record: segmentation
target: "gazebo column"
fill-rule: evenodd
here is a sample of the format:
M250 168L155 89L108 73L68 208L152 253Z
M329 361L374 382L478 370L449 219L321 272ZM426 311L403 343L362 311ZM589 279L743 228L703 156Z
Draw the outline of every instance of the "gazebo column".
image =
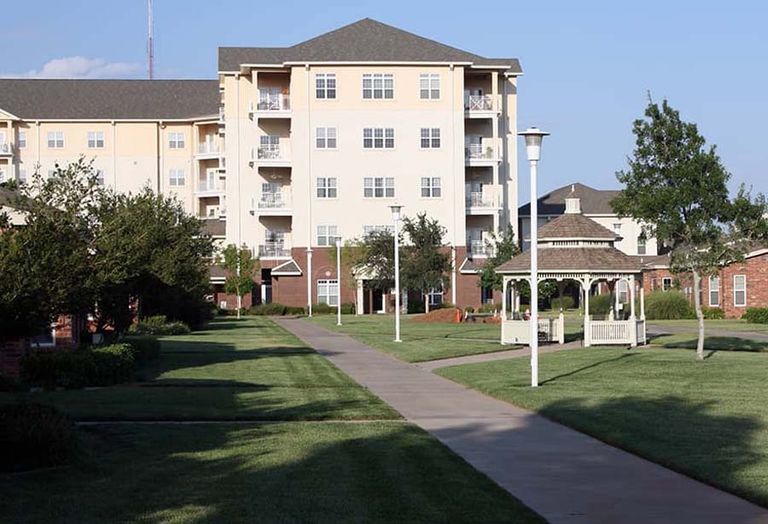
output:
M583 287L584 291L584 347L588 347L591 346L591 329L590 324L589 301L591 282L591 277L587 275L581 283Z
M559 301L560 303L558 321L558 340L559 344L564 344L565 340L564 331L564 314L563 303L565 282L562 280L557 280L557 283L559 295Z
M629 289L630 311L630 334L631 346L635 348L638 344L637 329L635 314L635 293L636 295L635 286L635 279L634 275L631 275L628 283Z
M504 275L502 283L502 307L501 330L501 338L500 343L503 344L505 343L505 326L507 318L507 299L508 301L507 287L510 279Z
M609 292L611 305L609 311L609 316L608 320L612 321L616 319L616 314L618 307L618 296L615 292L616 284L616 280L608 280L606 281Z

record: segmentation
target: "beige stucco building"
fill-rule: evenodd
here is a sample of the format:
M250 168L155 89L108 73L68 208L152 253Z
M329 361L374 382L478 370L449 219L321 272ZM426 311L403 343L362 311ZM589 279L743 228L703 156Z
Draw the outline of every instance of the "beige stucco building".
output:
M475 270L486 257L486 237L509 224L517 224L516 93L520 66L516 59L486 58L429 40L367 18L294 46L282 48L219 48L219 81L69 80L0 80L0 177L26 179L37 169L43 174L84 154L103 177L104 184L121 191L136 191L145 185L179 198L191 212L207 219L208 229L226 243L249 246L261 261L260 287L254 299L297 305L322 302L357 302L359 312L386 309L386 298L366 293L364 279L342 287L339 299L336 275L327 252L337 236L357 239L373 228L392 227L390 204L399 203L408 217L424 211L445 226L454 264L449 287L435 291L433 299L473 306L492 297L478 287Z

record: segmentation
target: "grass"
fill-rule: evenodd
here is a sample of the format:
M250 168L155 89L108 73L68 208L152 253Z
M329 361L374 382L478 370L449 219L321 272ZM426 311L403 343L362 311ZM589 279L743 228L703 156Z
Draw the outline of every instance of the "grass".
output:
M713 319L711 320L705 320L705 330L711 332L715 332L719 330L746 332L768 333L768 324L763 324L749 323L743 320L735 319L725 319L723 320ZM681 328L689 328L692 333L697 332L697 320L693 319L687 319L685 320L648 320L648 323L660 326L667 326Z
M768 355L743 352L717 352L703 362L696 362L693 351L660 349L627 350L612 348L586 348L541 356L540 366L542 387L535 389L528 387L530 368L526 358L442 368L437 373L490 395L529 409L610 443L768 507L768 389L764 386L768 371Z
M704 343L705 350L712 351L746 351L755 352L768 351L768 341L762 341L754 340L738 337L714 336L705 336ZM677 334L675 335L666 335L655 337L650 341L651 345L669 348L696 349L697 345L697 336L693 336L688 334Z
M312 321L330 330L339 330L362 342L394 356L399 359L408 362L417 362L516 349L520 346L500 345L500 324L466 323L459 324L445 323L425 323L414 320L414 316L403 316L401 323L401 343L393 343L394 327L394 317L390 315L382 315L344 316L342 320L343 325L340 329L336 324L336 315L313 316Z
M397 413L269 319L255 318L242 321L217 321L206 331L163 339L161 359L142 370L140 383L87 391L60 391L20 395L24 398L54 404L77 419L129 420L119 425L98 424L78 427L82 451L68 466L16 474L0 474L0 522L100 523L105 522L427 522L544 522L537 515L422 430L402 420ZM217 424L171 424L166 421L198 419L222 420ZM239 425L228 420L267 419L275 423ZM129 422L136 418L161 420L153 425ZM19 397L4 393L0 402L11 402Z

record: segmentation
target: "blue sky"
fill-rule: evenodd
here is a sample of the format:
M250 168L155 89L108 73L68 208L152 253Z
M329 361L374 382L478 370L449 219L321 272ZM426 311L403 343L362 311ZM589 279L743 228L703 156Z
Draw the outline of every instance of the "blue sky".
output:
M215 78L217 46L279 46L292 44L367 16L484 56L512 56L520 58L525 74L519 81L519 126L537 125L553 134L545 143L540 171L541 192L578 180L601 189L617 187L614 172L624 167L633 145L631 122L642 114L649 90L656 99L667 97L686 119L696 122L709 143L714 143L733 178L733 188L743 182L759 191L768 192L768 36L768 2L754 0L677 2L650 0L639 2L591 1L524 2L513 0L456 3L441 1L315 1L155 0L157 70L159 76L174 78ZM134 0L113 1L57 1L7 2L3 9L4 30L0 35L0 46L5 50L0 65L0 75L39 75L109 77L142 77L146 70L146 1ZM528 201L527 166L520 160L520 202Z

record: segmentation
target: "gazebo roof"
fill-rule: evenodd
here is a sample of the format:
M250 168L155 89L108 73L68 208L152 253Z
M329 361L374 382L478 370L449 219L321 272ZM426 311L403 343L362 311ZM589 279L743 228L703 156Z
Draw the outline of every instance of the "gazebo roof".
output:
M538 235L539 241L545 241L569 239L600 240L615 241L618 237L614 232L579 213L566 213L540 227L538 231Z
M604 272L641 273L641 263L637 258L625 254L614 247L539 247L538 252L538 266L539 272L566 272L585 273ZM499 266L496 271L501 274L526 274L530 272L530 251L525 251Z

